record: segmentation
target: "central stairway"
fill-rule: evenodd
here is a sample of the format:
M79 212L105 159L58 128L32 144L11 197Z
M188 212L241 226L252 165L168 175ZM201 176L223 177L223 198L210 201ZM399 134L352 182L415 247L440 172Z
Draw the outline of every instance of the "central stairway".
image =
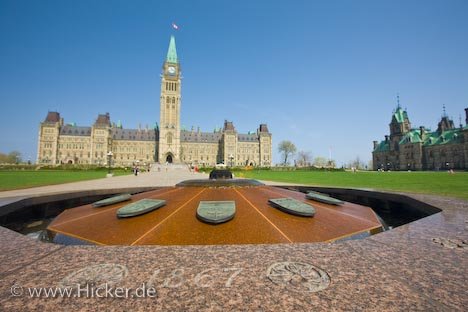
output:
M178 171L183 171L190 172L192 171L189 165L185 164L162 164L156 163L151 166L151 171L156 172Z

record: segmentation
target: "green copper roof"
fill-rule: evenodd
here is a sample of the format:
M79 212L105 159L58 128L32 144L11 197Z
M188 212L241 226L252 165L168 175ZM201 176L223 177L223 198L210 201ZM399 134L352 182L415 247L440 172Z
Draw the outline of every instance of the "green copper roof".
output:
M168 50L166 60L168 62L174 63L178 63L175 40L174 36L171 36Z
M453 129L445 131L442 133L434 132L430 133L428 137L425 139L424 146L429 146L446 144L455 143L461 143L462 141L463 135L461 131L461 129Z
M383 141L381 141L374 150L374 152L382 152L389 151L390 149L389 142Z
M414 143L421 143L423 142L420 135L420 130L418 129L411 129L408 133L407 132L401 140L400 140L399 144Z
M402 139L399 142L400 145L405 144L417 143L421 143L425 146L431 146L448 144L455 143L462 143L463 139L463 129L458 128L445 131L442 133L436 132L438 131L432 132L426 128L424 131L424 138L421 138L420 131L419 129L412 129L404 135ZM389 151L390 147L389 142L381 141L374 150L374 152L382 152Z
M407 112L405 111L400 107L399 106L393 115L393 118L399 123L403 123L405 119L408 119Z

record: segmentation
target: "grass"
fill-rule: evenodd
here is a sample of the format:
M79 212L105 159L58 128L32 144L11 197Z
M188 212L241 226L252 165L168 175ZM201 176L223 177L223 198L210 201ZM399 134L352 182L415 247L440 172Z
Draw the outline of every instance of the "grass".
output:
M319 186L343 187L358 188L367 188L379 190L402 191L402 192L431 194L468 199L468 172L457 172L453 175L446 172L358 172L354 173L350 172L293 171L280 171L254 170L242 172L236 175L243 177L256 179Z
M285 171L253 170L236 172L235 176L264 180L320 186L360 188L369 188L379 190L401 191L402 192L431 194L468 199L468 172L459 172L452 174L445 172L359 172L355 173L338 171L334 172L312 171ZM42 186L102 178L106 176L107 171L103 170L18 170L14 171L0 171L0 191ZM114 175L121 175L130 174L132 171L114 170Z
M0 171L0 191L19 189L48 185L60 184L64 183L104 178L108 172L104 170L12 170L10 171ZM130 174L131 170L128 171L118 170L113 171L114 176Z

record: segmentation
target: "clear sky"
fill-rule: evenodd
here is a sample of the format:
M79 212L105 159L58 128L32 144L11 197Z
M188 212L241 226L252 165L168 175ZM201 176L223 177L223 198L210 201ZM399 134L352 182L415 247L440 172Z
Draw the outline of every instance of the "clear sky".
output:
M277 145L281 140L289 139L301 150L309 151L314 156L328 156L330 146L339 165L359 156L366 161L371 159L372 141L384 139L396 102L396 94L400 93L402 107L407 109L413 128L422 125L435 129L444 104L458 126L460 114L464 125L464 108L468 106L468 0L429 1L358 1L274 1L270 0L212 1L90 1L46 0L42 1L0 0L0 152L20 151L25 159L36 159L38 126L49 110L58 110L67 123L75 122L81 126L91 125L99 113L109 112L113 121L121 120L125 128L134 128L159 121L160 74L171 34L175 35L183 73L181 123L188 128L200 126L204 132L223 125L224 119L232 120L239 132L254 131L260 123L267 123L273 135L274 160L278 162ZM180 26L177 32L171 28L172 21Z

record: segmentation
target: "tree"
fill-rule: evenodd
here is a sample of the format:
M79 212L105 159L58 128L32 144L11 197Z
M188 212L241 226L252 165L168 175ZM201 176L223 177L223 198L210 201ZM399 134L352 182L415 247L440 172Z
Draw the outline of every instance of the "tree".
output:
M6 154L0 153L0 163L8 163L12 164L21 162L21 153L17 151L13 151L8 154Z
M299 167L302 167L310 165L311 159L312 159L311 154L310 152L303 151L299 151L297 154L296 162Z
M328 160L324 157L319 156L314 158L313 165L316 167L322 167L322 168L327 166L328 162Z
M363 169L365 166L364 162L361 160L359 156L356 157L356 158L349 163L349 167L354 168L357 170L359 169Z
M296 151L296 147L292 142L287 140L284 140L280 142L278 146L278 150L283 156L283 163L285 166L288 162L288 157L294 155Z

